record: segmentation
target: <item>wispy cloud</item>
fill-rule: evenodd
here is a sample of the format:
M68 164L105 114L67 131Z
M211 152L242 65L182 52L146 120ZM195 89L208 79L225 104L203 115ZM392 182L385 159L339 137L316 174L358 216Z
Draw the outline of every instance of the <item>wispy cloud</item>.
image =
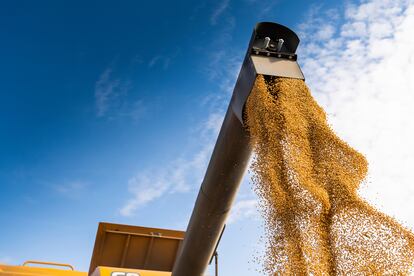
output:
M162 69L165 70L169 69L175 58L179 55L180 51L179 47L174 50L176 51L172 51L166 54L158 54L149 59L148 64L148 68L154 68L157 66L161 66Z
M238 201L233 205L233 206L229 217L227 221L228 224L232 224L242 220L257 218L259 214L258 211L257 199L243 199Z
M155 66L160 60L161 62L162 56L160 55L156 55L158 56L155 56L149 60L148 65L149 68L151 68Z
M261 19L257 21L262 21L262 18L268 18L276 15L273 15L275 10L275 6L281 3L277 0L245 0L243 1L250 5L249 6L248 8L253 11L256 17L256 18Z
M53 187L56 192L61 195L68 198L73 199L77 199L81 197L81 196L85 194L88 185L89 184L85 182L76 180L78 181L66 181L60 184L54 185Z
M232 35L236 25L236 21L233 16L229 16L225 19L227 23L216 35L216 39L208 46L211 48L219 49L209 54L207 66L204 66L203 69L209 79L217 85L219 89L218 94L222 96L220 102L227 102L228 98L233 90L244 56L245 51L244 46L239 48L233 47L227 47L232 43L233 35Z
M361 191L363 195L387 213L393 215L414 227L414 219L411 206L414 199L414 189L412 183L414 172L411 167L414 162L414 125L412 121L414 114L412 107L414 100L414 2L402 0L392 1L372 0L347 5L345 12L333 11L325 12L319 7L312 9L307 21L300 25L302 41L305 43L299 49L299 59L308 82L318 100L328 112L330 121L340 136L367 155L370 165L370 171L368 182ZM313 39L316 33L319 39Z
M137 100L128 106L131 108L127 108L126 113L125 111L125 116L132 118L135 121L137 121L142 118L142 117L147 111L147 107L142 100Z
M113 108L117 110L113 110L111 117L112 119L116 118L121 120L125 120L126 119L131 120L135 122L139 122L141 118L143 118L148 111L148 105L143 102L145 101L141 100L137 100L129 99L126 96L125 99L116 107Z
M226 50L220 50L211 54L210 59L210 63L205 69L209 78L217 84L220 90L220 93L226 92L228 97L233 90L242 62L243 57L242 50L231 53Z
M118 101L119 97L127 93L131 86L129 81L123 81L119 78L115 78L113 75L113 70L110 68L106 68L99 77L95 84L95 93L96 115L100 117L106 116L110 108L113 103Z
M217 24L220 17L226 10L229 6L230 2L230 0L222 0L221 2L220 0L218 6L214 9L211 15L210 20L211 25L215 25Z
M187 158L182 158L174 160L161 169L157 168L148 170L140 171L134 176L129 179L128 183L128 187L131 197L120 210L121 216L132 216L138 209L159 198L167 194L182 193L194 188L193 183L201 184L201 181L214 145L215 137L217 136L223 117L213 112L205 122L197 135L203 146L194 154Z
M115 77L114 71L111 67L107 67L101 74L95 84L95 99L96 115L97 117L114 119L115 118L128 118L136 121L141 118L143 114L147 111L147 107L141 99L136 100L131 97L130 92L133 88L132 83L128 78ZM131 61L137 63L142 63L142 60L138 55Z
M117 93L115 92L119 85L119 79L112 80L110 79L112 70L108 68L100 75L98 80L95 85L95 98L97 113L97 117L101 117L105 115L108 109L109 103L110 98L114 96Z

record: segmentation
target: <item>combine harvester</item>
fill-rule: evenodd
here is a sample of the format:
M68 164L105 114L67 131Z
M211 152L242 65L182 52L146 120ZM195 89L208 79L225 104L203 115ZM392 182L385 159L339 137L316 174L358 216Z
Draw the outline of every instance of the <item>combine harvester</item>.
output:
M236 83L234 91L203 181L186 232L162 229L104 223L100 223L98 229L90 265L89 272L77 272L71 265L55 263L32 261L27 261L21 266L0 265L0 275L17 275L32 276L36 275L79 276L201 276L215 256L216 274L218 274L216 250L225 226L225 222L244 174L252 151L249 142L249 136L243 124L243 110L247 99L253 87L257 75L305 79L297 62L295 52L299 42L298 36L291 30L279 24L267 22L256 24L244 61ZM49 268L55 265L59 268Z

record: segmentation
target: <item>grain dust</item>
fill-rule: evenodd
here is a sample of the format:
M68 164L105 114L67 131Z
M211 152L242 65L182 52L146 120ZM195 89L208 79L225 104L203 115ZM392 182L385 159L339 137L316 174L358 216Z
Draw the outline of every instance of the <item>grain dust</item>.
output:
M336 136L328 124L324 110L316 103L303 80L283 78L266 79L259 75L246 105L247 124L255 154L252 166L254 188L260 199L260 208L265 219L266 249L263 274L270 275L406 275L411 272L414 261L414 235L390 217L381 213L358 196L357 189L367 174L367 162L365 157Z

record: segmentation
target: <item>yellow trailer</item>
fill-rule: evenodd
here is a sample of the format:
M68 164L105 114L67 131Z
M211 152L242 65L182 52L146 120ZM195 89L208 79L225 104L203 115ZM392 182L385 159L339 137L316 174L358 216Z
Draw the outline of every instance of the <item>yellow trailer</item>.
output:
M49 275L62 276L170 276L179 250L183 240L185 232L165 229L153 228L107 223L100 223L98 229L90 265L89 272L84 272L76 271L72 265L57 263L38 261L27 261L21 266L0 265L0 275L9 276L13 275L20 276L45 276Z

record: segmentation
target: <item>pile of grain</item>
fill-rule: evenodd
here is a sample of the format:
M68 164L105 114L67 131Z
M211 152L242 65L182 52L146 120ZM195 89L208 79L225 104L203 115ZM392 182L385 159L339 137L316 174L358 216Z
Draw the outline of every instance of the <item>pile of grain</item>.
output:
M357 196L357 190L367 171L367 161L363 156L337 137L327 123L326 116L323 110L312 97L305 83L301 80L281 78L266 80L260 75L246 105L247 124L255 154L255 158L252 167L254 174L253 182L260 199L261 210L265 218L267 246L263 274L270 275L405 275L411 271L414 260L414 235L391 218L381 213Z

